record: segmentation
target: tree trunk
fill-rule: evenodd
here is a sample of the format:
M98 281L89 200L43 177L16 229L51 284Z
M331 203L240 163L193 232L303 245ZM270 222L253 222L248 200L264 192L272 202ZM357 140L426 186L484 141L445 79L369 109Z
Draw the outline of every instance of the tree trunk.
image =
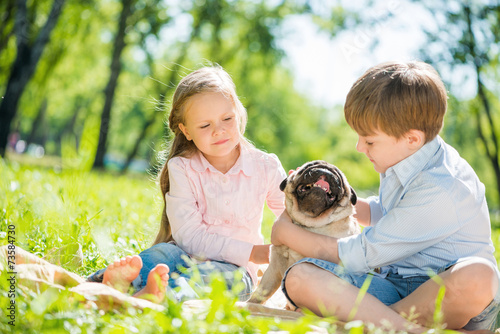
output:
M155 121L157 117L158 113L162 112L163 110L162 106L165 104L165 100L167 96L169 96L170 91L176 87L179 80L178 77L179 70L181 69L181 65L187 55L188 48L191 43L195 38L199 36L200 30L200 24L196 24L194 28L192 33L190 39L184 43L183 47L180 54L176 60L174 67L171 72L168 81L167 90L162 93L159 93L159 99L157 104L158 106L152 114L149 119L146 120L141 131L141 133L136 141L132 150L128 156L125 164L122 170L122 173L125 173L128 169L131 162L137 153L141 142L144 139L149 128ZM168 129L168 125L165 130L165 136L167 135Z
M40 106L37 114L33 122L30 134L26 140L26 144L27 146L32 143L36 142L38 144L42 144L39 140L38 143L36 137L39 132L39 129L44 126L43 125L48 103L47 102L47 98L45 98Z
M107 147L107 141L109 129L109 125L111 120L111 110L115 92L117 85L117 81L121 71L121 54L126 45L125 40L127 21L132 12L132 8L133 0L122 0L123 7L120 16L118 29L115 39L113 52L110 69L111 69L110 77L107 85L104 91L105 97L105 101L101 117L101 121L97 151L93 167L96 168L104 168L104 157Z
M55 141L57 145L57 151L60 156L61 154L62 141L64 140L65 135L72 135L75 139L75 150L78 151L79 144L78 141L78 136L75 129L76 122L78 118L80 112L83 108L84 102L83 104L84 99L78 96L73 103L73 110L71 119L68 120L60 131Z
M54 2L47 20L32 45L29 44L30 37L28 33L30 30L27 12L26 0L18 0L15 17L15 31L17 42L17 54L8 80L6 89L0 107L0 157L4 157L6 148L8 143L8 138L12 121L16 114L19 101L27 85L34 73L37 65L45 47L49 41L51 33L57 22L62 10L65 0L54 0Z
M497 191L500 195L500 165L499 161L500 155L499 141L498 140L499 136L496 131L496 125L492 116L491 105L486 93L486 89L481 78L481 73L483 70L482 63L483 59L476 53L476 40L472 28L472 14L469 6L464 6L464 10L467 24L467 33L469 37L469 47L471 55L474 60L474 64L477 80L477 94L483 107L489 127L489 131L484 131L481 122L481 111L478 111L477 120L477 124L478 134L485 148L487 157L492 167L495 174ZM487 138L485 133L489 133L489 138ZM493 144L491 149L489 143Z
M140 144L146 136L147 132L149 128L154 122L156 118L156 112L153 112L153 115L147 120L146 121L143 126L140 134L135 142L134 146L131 152L130 152L124 165L121 172L124 173L127 171L132 161L137 154L138 150L139 150Z
M14 30L10 31L6 31L8 24L13 18L15 6L15 1L13 0L8 0L5 11L4 13L0 14L0 19L2 20L2 24L0 26L0 55L6 47L10 39L14 34Z
M157 103L158 107L144 123L140 134L136 141L132 150L129 154L127 158L126 162L121 172L124 173L128 170L129 166L133 159L136 155L138 151L140 144L145 137L150 126L155 123L155 121L159 113L164 110L160 106L163 106L165 102L165 98L169 95L170 90L177 86L178 79L177 78L178 73L181 67L181 63L188 50L184 50L180 57L178 58L172 71L170 77L168 81L167 89L164 93L160 94L159 102Z
M488 119L490 138L489 140L485 137L484 132L481 125L481 119L479 115L477 119L478 134L484 145L486 150L486 154L495 174L497 191L500 195L500 171L499 154L500 156L498 141L498 136L496 132L495 125L491 113L491 106L489 101L486 95L484 86L479 78L479 72L477 72L478 80L478 95L485 111ZM490 149L489 141L493 142L493 147ZM480 112L478 110L478 115Z

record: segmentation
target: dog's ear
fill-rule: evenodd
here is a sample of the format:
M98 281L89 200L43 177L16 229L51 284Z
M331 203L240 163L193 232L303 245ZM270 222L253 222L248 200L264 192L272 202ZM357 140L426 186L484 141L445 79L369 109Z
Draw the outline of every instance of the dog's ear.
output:
M287 183L287 178L286 178L281 182L280 186L280 190L283 191L285 190Z
M351 198L350 198L352 205L355 205L357 202L357 195L353 188L351 187L350 186L351 194Z

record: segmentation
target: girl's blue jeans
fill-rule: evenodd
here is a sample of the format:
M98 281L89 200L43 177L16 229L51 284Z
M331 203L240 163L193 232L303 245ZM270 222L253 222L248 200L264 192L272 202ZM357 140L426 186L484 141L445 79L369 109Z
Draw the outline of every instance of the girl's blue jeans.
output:
M137 291L145 287L149 272L158 264L165 264L170 268L168 285L170 293L178 300L199 298L196 293L187 282L191 280L199 274L199 280L194 280L196 286L201 287L209 283L212 274L217 273L221 274L225 280L228 289L232 289L235 284L241 282L243 290L239 292L239 300L248 300L253 289L253 283L251 278L247 271L243 268L230 263L210 260L202 262L198 262L174 243L159 243L145 250L138 255L142 258L143 266L138 276L132 283L133 288ZM104 274L106 269L101 269L87 278L88 281L97 282L102 282Z

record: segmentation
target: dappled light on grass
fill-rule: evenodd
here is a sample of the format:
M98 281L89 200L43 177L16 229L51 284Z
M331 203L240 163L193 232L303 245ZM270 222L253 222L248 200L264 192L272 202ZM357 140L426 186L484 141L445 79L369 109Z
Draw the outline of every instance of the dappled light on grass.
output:
M135 254L150 246L158 227L161 203L156 185L148 177L140 178L71 170L56 171L44 168L37 168L0 160L0 245L8 244L8 226L14 226L16 231L16 244L39 257L51 255L51 261L58 261L61 266L84 277L104 267L116 258L130 254ZM127 307L109 311L100 310L94 302L86 300L77 293L51 287L37 291L17 288L16 307L16 327L9 326L6 316L0 322L0 332L46 333L51 332L94 333L265 333L271 331L283 331L291 333L303 333L314 330L324 333L389 333L390 329L381 329L355 321L351 322L345 330L338 325L333 317L319 318L304 310L304 315L296 320L284 320L277 317L258 317L251 315L250 311L239 306L237 296L243 287L236 283L229 291L222 277L214 274L210 283L201 288L194 283L202 281L200 277L189 283L204 302L202 307L193 311L170 297L161 303L165 311ZM7 271L0 273L0 306L4 311L9 305ZM269 233L273 220L271 215L265 215L264 234ZM499 230L493 230L494 243L500 242ZM74 256L80 249L81 244L81 264L74 260ZM435 320L440 323L438 315Z
M84 277L104 267L116 257L139 252L150 246L159 222L160 199L156 186L149 178L130 178L106 174L73 170L62 170L58 172L50 169L30 167L0 160L0 188L0 231L6 231L9 225L15 226L17 237L16 244L39 257L47 256L54 249L59 250L58 258L63 260L59 265ZM187 314L180 303L168 297L162 304L167 310L163 312L147 309L122 308L112 311L105 311L98 308L94 302L86 300L76 293L51 287L37 292L19 288L16 300L17 313L15 330L27 333L54 332L85 332L156 333L160 332L181 333L249 333L264 332L285 327L293 328L296 324L269 318L256 320L250 317L248 311L236 306L237 296L242 287L235 283L232 291L227 289L224 280L215 276L209 285L196 291L202 299L210 300L205 312ZM9 304L6 271L1 276L0 304L4 310ZM67 247L61 251L61 246L81 245L83 262L78 268L63 259L72 259L73 253L78 251L79 247ZM0 332L9 332L13 329L4 317L0 323ZM7 233L0 233L0 244L7 244ZM96 236L104 236L100 243L96 243ZM303 329L308 326L304 322Z

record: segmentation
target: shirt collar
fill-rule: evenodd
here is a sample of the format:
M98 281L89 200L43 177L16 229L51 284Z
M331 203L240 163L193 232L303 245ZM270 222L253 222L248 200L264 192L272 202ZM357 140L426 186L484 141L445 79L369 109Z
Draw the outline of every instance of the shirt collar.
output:
M252 176L254 171L250 150L244 144L240 144L240 154L237 160L234 165L225 175L232 175L237 174L241 171L248 176ZM198 172L201 173L207 170L216 173L221 173L215 167L210 164L200 151L197 151L190 160L190 164L193 169Z
M423 146L416 152L400 162L393 166L389 168L383 176L387 176L393 173L397 176L401 184L404 186L414 178L414 176L424 170L424 169L432 158L440 148L442 146L443 142L440 136L436 136L433 140L427 143Z

